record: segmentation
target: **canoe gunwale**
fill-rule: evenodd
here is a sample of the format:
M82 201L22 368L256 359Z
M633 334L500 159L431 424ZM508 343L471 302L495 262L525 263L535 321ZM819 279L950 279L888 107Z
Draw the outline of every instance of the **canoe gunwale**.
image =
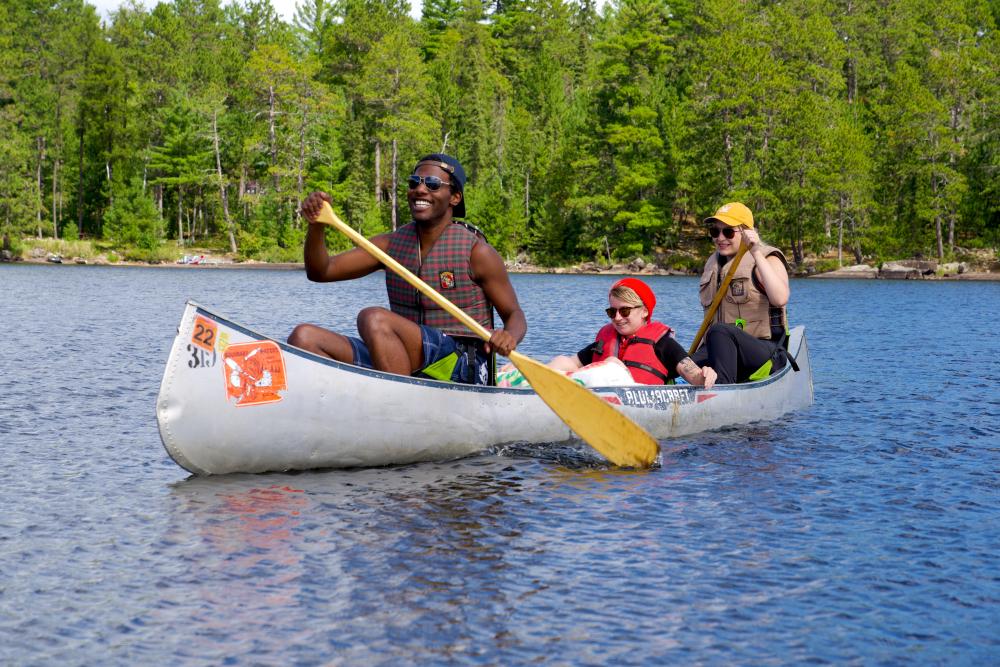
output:
M210 319L220 322L254 339L271 341L279 346L283 352L297 356L311 362L334 368L341 372L382 380L459 392L523 395L525 393L536 394L529 388L515 388L453 383L434 379L400 375L352 365L304 350L279 340L268 337L246 326L218 314L193 301L187 302L196 309L196 313ZM701 387L687 384L672 385L611 385L590 387L594 391L600 393L618 392L626 389L631 390L660 389L664 386L677 390L723 392L734 391L748 391L782 381L790 373L797 372L787 363L782 369L766 378L746 383L716 385L710 390L705 390ZM796 358L801 348L802 337L797 337L795 355L789 349L789 356Z

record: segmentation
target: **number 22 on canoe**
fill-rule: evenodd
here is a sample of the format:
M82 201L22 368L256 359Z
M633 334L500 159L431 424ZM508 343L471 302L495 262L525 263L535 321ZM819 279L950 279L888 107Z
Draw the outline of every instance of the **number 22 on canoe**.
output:
M539 396L579 437L614 464L619 466L648 467L654 462L659 452L658 442L641 427L595 394L553 369L514 350L509 358L525 377ZM419 291L431 299L485 341L489 340L491 332L363 236L340 220L328 203L324 204L317 221L334 227Z

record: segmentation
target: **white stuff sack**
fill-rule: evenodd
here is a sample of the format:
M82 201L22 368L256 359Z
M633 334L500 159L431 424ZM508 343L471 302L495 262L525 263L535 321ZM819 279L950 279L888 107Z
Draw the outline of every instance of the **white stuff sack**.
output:
M610 358L584 366L580 369L569 374L569 377L587 387L624 386L631 386L641 384L634 380L630 372L621 360L615 357Z

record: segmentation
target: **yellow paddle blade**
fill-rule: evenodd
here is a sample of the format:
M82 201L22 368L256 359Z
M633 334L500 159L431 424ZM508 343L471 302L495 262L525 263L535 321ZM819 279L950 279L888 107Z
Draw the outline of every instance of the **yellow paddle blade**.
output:
M561 373L515 351L509 357L542 399L577 435L615 465L646 468L654 462L659 452L659 444L647 431L592 392Z

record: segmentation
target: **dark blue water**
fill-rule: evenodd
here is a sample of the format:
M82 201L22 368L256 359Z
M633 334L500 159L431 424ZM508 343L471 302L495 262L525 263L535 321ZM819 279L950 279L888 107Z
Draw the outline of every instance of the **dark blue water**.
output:
M687 437L651 472L621 472L547 451L494 453L457 461L383 469L191 478L165 455L155 426L154 401L168 349L188 297L270 335L284 336L298 320L350 330L359 307L384 301L382 283L375 277L347 285L311 285L301 272L32 266L0 266L0 450L4 463L0 497L0 665L253 664L615 664L991 664L1000 657L1000 339L996 336L1000 283L794 281L791 319L808 326L817 404L785 421ZM521 351L541 357L577 350L601 323L610 277L515 276L531 329ZM679 330L686 344L700 321L695 279L653 278L659 317Z

